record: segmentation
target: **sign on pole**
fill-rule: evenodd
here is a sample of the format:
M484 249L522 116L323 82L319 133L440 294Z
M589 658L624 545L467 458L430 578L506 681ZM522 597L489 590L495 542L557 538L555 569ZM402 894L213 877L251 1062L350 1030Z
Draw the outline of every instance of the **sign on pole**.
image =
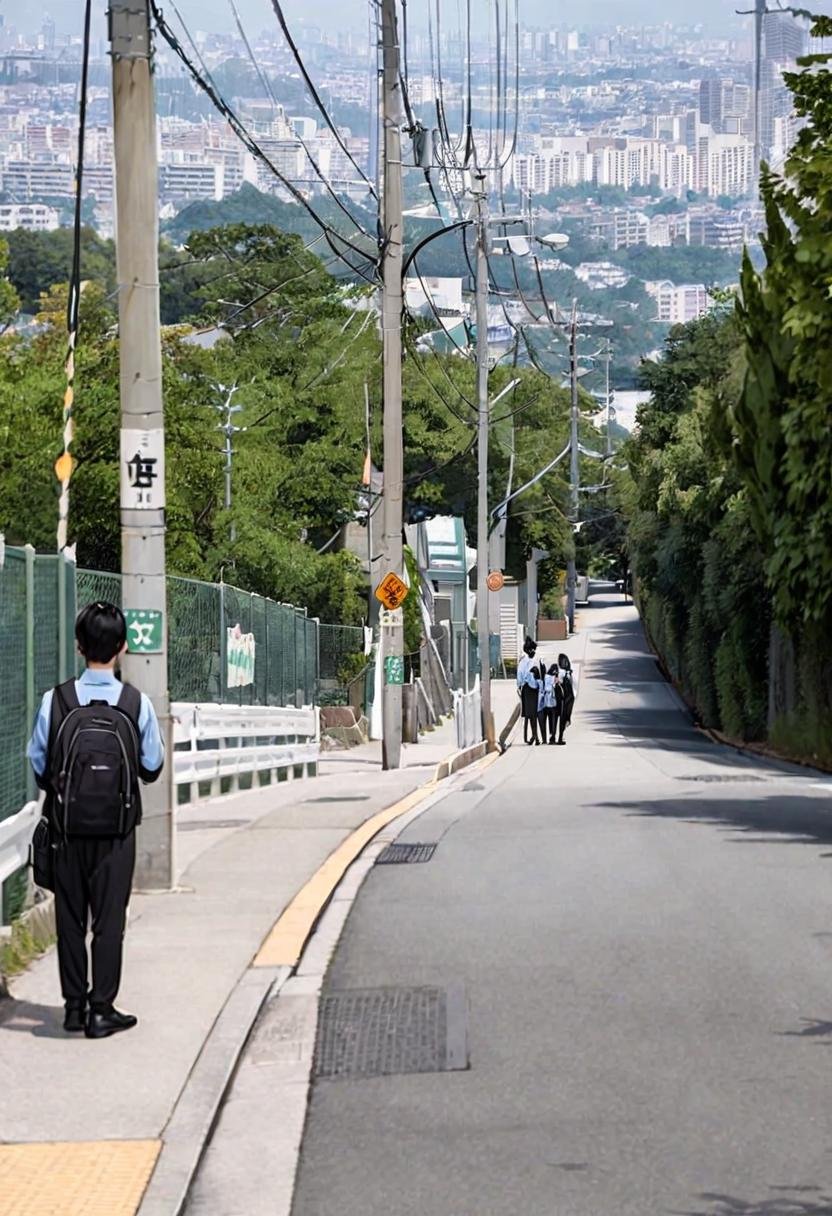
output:
M128 654L146 654L161 653L164 648L163 623L163 613L157 610L125 608L124 613L127 629Z
M389 656L385 658L384 665L385 683L388 685L404 685L404 660L402 656Z
M498 570L489 572L486 580L488 589L492 592L498 592L503 589L505 581L503 573Z
M400 607L409 592L409 587L396 574L391 572L382 581L375 591L376 598L390 610L394 610Z
M120 499L122 508L129 510L157 510L165 507L165 456L164 431L160 428L140 430L126 429L121 430L121 462Z

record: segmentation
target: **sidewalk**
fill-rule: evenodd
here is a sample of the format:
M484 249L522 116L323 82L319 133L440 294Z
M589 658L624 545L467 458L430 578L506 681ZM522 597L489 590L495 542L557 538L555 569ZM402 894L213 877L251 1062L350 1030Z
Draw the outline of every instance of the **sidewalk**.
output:
M135 895L131 904L120 1005L140 1018L136 1031L96 1043L64 1033L54 950L12 983L12 1000L0 1004L0 1208L4 1216L84 1216L88 1213L133 1216L161 1150L173 1138L182 1161L204 1140L239 1051L268 993L291 974L292 966L251 964L282 911L352 832L383 809L419 801L414 792L432 779L438 763L456 750L455 724L450 721L405 750L401 770L382 772L380 743L324 755L319 777L210 801L180 810L176 842L179 884L175 893Z

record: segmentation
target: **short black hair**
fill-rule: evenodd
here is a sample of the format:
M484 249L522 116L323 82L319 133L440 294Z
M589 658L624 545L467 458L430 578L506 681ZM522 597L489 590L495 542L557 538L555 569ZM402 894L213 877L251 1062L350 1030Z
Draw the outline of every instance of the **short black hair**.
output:
M537 649L536 644L531 637L527 636L525 640L523 648L525 652L529 657L533 657Z
M75 635L78 646L85 659L93 662L108 663L121 652L126 641L126 620L119 606L103 601L96 601L86 605L77 616L75 626Z

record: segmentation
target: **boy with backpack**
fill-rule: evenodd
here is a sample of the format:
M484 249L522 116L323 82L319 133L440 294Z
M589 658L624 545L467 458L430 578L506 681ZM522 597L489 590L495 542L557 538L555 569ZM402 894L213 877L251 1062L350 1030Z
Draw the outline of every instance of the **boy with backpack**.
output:
M107 602L89 603L77 616L75 631L78 648L85 661L85 672L76 680L71 680L44 694L27 752L40 787L46 791L45 815L48 825L57 924L59 973L65 1006L64 1030L100 1039L136 1026L136 1017L116 1011L114 1004L120 982L125 921L135 862L135 830L141 819L140 779L150 783L159 777L164 763L164 749L155 713L148 697L116 678L115 667L127 648L125 619L119 608ZM88 989L86 940L89 920L92 934L92 986Z

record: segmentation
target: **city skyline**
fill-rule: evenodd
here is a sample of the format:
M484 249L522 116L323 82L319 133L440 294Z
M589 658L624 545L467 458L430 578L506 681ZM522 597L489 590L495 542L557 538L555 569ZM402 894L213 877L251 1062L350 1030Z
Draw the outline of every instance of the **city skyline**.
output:
M558 25L571 23L580 25L653 24L666 22L682 25L690 24L690 6L682 0L597 0L586 10L584 22L574 23L574 7L566 0L521 0L520 9L521 21L527 24ZM337 16L338 28L362 28L366 22L367 0L284 0L284 9L289 20L327 21ZM81 27L81 12L77 0L43 0L27 9L23 15L0 3L0 15L25 33L37 30L47 15L53 19L60 33L73 33ZM235 24L228 0L203 0L197 5L191 0L184 0L180 7L187 18L209 32L230 32ZM701 0L696 9L696 23L716 28L737 30L743 26L742 18L737 15L737 0ZM274 22L274 14L269 0L239 0L238 8L244 21L256 29L267 28ZM832 0L816 0L812 7L820 13L832 13ZM410 9L411 22L417 27L425 23L420 19L423 6ZM103 25L105 6L103 2L95 23Z

